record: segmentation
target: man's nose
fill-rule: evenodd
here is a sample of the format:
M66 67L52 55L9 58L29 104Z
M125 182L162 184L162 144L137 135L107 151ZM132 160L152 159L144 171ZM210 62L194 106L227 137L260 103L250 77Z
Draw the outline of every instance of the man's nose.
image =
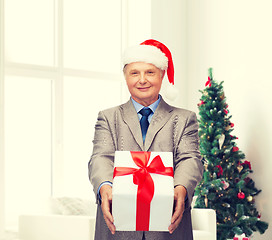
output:
M145 84L147 82L145 74L140 74L140 78L139 81L141 84Z

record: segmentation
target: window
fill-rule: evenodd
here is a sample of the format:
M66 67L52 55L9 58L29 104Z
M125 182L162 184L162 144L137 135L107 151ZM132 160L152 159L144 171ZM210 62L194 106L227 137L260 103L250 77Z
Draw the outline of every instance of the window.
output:
M6 200L6 223L11 226L16 225L19 212L34 212L43 209L51 193L51 136L52 132L51 119L51 80L26 77L22 76L18 77L10 76L5 76L5 124L6 128L5 135L5 176L6 190L5 194Z
M69 1L57 0L5 0L4 5L4 13L5 31L0 35L5 41L5 74L2 79L4 87L4 105L5 135L4 139L5 153L5 196L6 228L16 228L19 214L45 211L48 206L48 201L51 196L65 196L87 198L93 198L92 188L88 179L87 165L92 149L92 141L94 126L99 110L119 104L122 98L122 76L120 60L122 48L122 1L103 0L101 1L87 0Z
M151 15L150 17L151 1L143 0L132 1L126 0L103 0L99 1L91 0L68 1L64 0L0 0L0 34L0 66L1 70L0 79L1 95L0 102L5 107L0 109L1 123L0 127L1 148L5 154L1 154L0 164L5 166L4 170L0 168L0 177L4 175L4 188L0 188L0 226L5 215L5 221L6 229L17 229L18 215L25 213L34 213L46 211L48 207L48 201L51 196L62 196L86 198L95 198L88 177L87 165L92 149L92 141L96 119L99 110L114 106L128 99L129 95L123 79L121 67L121 52L128 45L135 44L150 37ZM5 210L2 203L3 196L5 200Z

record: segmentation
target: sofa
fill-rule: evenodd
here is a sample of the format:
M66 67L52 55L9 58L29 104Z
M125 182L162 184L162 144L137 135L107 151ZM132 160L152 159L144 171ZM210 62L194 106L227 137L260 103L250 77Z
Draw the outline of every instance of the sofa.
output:
M47 214L23 214L19 216L19 240L77 240L94 240L95 216L96 207L95 203L89 204L81 202L80 203L78 198L77 201L72 204L71 203L69 208L63 206L63 200L55 210ZM216 214L214 210L210 209L200 209L192 208L192 221L194 240L216 240ZM86 211L86 206L89 206L88 211Z

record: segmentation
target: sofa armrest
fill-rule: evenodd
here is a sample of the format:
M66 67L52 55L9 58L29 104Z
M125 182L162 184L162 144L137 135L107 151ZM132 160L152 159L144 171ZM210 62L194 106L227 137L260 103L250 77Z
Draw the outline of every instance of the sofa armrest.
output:
M215 210L211 209L202 209L194 208L191 210L192 220L192 225L194 233L194 235L201 235L201 234L209 236L207 239L212 240L216 240L216 230L217 232L216 223L216 214ZM207 238L195 238L198 239L205 239Z
M19 216L19 239L24 240L73 240L77 239L84 240L94 240L95 217L87 216L76 216L54 215L23 215Z

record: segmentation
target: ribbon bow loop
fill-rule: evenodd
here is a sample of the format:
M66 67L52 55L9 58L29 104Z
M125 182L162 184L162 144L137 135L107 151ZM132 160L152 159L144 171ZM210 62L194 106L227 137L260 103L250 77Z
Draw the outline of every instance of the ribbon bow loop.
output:
M167 169L166 168L163 163L161 158L158 154L152 161L148 167L147 166L148 172L152 173L163 172Z

